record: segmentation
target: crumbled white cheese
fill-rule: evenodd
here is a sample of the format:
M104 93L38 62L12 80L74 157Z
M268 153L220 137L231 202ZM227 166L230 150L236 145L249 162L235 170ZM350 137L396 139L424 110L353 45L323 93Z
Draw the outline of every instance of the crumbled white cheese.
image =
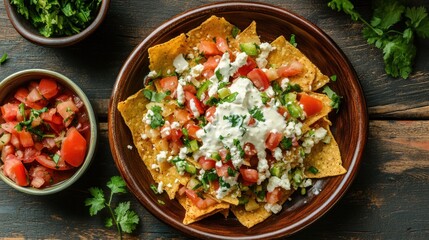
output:
M153 71L150 71L148 75L146 75L150 78L153 78L157 76L158 74L155 70L151 70Z
M186 159L186 155L188 150L187 147L183 147L181 148L180 149L179 154L179 158L182 159Z
M180 74L181 73L187 70L189 66L188 62L187 62L183 56L183 54L178 54L180 55L177 55L173 62L173 66L174 66L176 70L175 71Z
M262 69L266 66L268 62L266 58L267 58L270 52L276 48L273 48L270 43L265 42L261 44L260 45L260 52L257 58L256 57L256 62L259 68Z
M151 124L151 117L154 116L154 112L153 111L149 109L147 112L147 114L143 117L142 121L147 124L149 124L147 125Z
M185 97L183 87L181 84L178 84L176 89L177 101L178 103L183 105L185 101Z
M161 180L158 184L157 190L159 194L163 193L163 183Z
M133 146L129 145L127 145L127 148L130 150L134 149L133 148Z
M276 203L274 204L270 204L268 203L264 205L265 210L268 212L274 212L272 213L276 214L282 210L282 206Z
M189 104L194 117L197 118L201 115L200 114L197 107L196 106L195 100L194 99L190 99L192 100L189 100Z
M168 152L166 151L161 151L157 154L156 158L157 162L161 163L162 162L166 160L167 158L167 156Z
M141 137L144 141L145 140L148 138L147 134L143 133L142 132Z
M273 150L273 154L274 158L278 161L282 160L283 157L282 150L278 147Z
M286 190L290 190L291 188L290 182L288 178L288 174L286 173L282 175L281 178L275 176L271 176L267 185L267 190L268 192L272 192L276 187L280 187Z

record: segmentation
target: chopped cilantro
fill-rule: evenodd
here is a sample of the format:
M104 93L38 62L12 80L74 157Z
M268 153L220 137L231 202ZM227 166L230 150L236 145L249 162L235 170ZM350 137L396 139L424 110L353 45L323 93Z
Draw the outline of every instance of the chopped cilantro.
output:
M158 204L163 205L165 205L165 202L159 199L157 200Z
M253 117L254 118L259 121L264 122L265 122L265 120L264 116L262 112L259 108L255 106L254 108L249 111L249 112Z
M236 38L240 31L240 29L238 27L234 26L233 27L231 31L231 35L234 37L232 38Z
M240 141L237 139L233 139L233 144L238 150L240 154L240 157L243 158L245 154L244 150L243 149L240 144Z
M230 184L224 181L223 178L219 178L219 185L223 188L230 188L231 187Z
M171 94L169 91L165 92L158 92L152 91L148 89L144 89L143 92L144 95L149 101L154 102L162 102L163 99L167 96Z
M330 80L334 82L338 81L337 80L337 76L336 75L332 75L331 77L330 75Z
M235 170L230 167L229 166L227 170L228 176L235 176L236 172Z
M150 184L150 186L151 190L155 193L153 194L159 194L158 189L154 184Z
M266 92L261 92L260 96L261 96L262 103L265 104L270 100L270 99L267 94Z
M59 36L66 36L73 35L80 32L88 26L94 19L102 0L86 0L64 1L33 1L15 0L10 3L15 6L18 13L31 22L35 28L39 31L39 33L46 37Z
M295 34L291 34L290 41L289 41L291 45L294 45L292 46L297 47L296 37Z
M312 173L313 174L317 174L319 172L318 169L313 166L310 166L308 169L308 171Z
M232 115L224 116L223 118L224 120L228 120L231 124L232 127L241 126L243 122L246 117L245 115L239 116L241 115L237 115L233 114Z
M284 137L280 142L280 148L284 150L287 150L291 148L292 146L292 139Z
M325 86L323 90L323 93L326 93L327 95L331 100L331 107L334 109L336 109L336 113L337 111L338 113L341 100L341 96L338 96L329 86Z
M150 126L153 129L164 125L165 121L161 114L162 110L163 109L159 106L156 105L152 107L151 110L153 113L153 115L149 115L151 121Z
M221 74L219 69L217 70L216 70L215 74L217 79L220 81L222 80L222 74Z

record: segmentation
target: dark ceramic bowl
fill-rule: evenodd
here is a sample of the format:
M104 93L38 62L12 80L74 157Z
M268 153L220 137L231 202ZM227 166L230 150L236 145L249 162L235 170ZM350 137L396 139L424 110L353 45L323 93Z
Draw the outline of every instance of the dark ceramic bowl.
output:
M93 33L102 23L108 11L110 0L102 0L97 14L95 18L91 24L86 28L79 33L70 36L58 37L51 37L47 38L40 34L37 30L30 22L17 12L15 7L11 5L10 0L4 0L5 8L10 21L19 34L31 42L42 46L53 47L64 47L68 46L73 45L83 40Z
M38 189L31 187L26 187L18 186L15 182L11 180L0 170L0 179L13 188L21 192L33 195L47 195L56 193L67 188L77 181L86 171L89 167L93 158L95 152L97 141L97 123L92 106L85 94L72 80L61 74L49 70L39 69L28 69L13 74L7 77L0 82L0 105L3 105L12 92L16 91L20 87L27 84L31 81L37 80L46 77L55 79L61 85L68 89L81 99L84 104L89 119L90 129L87 152L84 162L73 174L70 178L64 180L47 187ZM0 160L0 166L3 164Z
M156 29L132 52L119 73L111 98L109 112L109 138L112 152L117 166L132 192L145 207L154 215L161 220L186 234L196 237L222 239L262 239L287 236L307 226L318 219L332 207L344 194L350 185L358 170L367 136L367 128L368 124L366 104L356 73L344 54L332 40L329 36L305 19L287 10L277 7L259 3L231 2L224 2L203 6L174 17ZM165 42L181 33L185 33L198 26L211 15L224 17L233 24L243 30L253 20L257 22L258 33L264 41L272 41L280 35L288 36L292 33L296 35L299 49L303 52L328 76L335 74L338 80L329 86L343 97L341 108L338 114L332 116L334 134L340 148L344 167L349 171L344 175L315 181L314 187L322 190L317 196L311 193L303 197L295 194L292 201L287 203L279 214L273 215L263 222L249 229L243 226L233 217L224 218L220 215L215 215L198 222L186 226L182 224L184 210L177 201L170 201L166 195L154 195L149 186L153 181L143 162L140 158L136 149L131 150L127 148L128 143L133 145L132 137L117 108L118 103L122 101L143 87L142 79L149 72L148 65L148 48L157 44ZM158 198L164 201L165 205L158 204Z

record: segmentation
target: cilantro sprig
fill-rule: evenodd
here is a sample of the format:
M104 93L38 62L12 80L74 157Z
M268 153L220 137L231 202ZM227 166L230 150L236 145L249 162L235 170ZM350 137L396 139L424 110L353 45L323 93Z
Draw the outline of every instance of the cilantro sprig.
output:
M136 229L136 227L139 222L139 217L134 211L130 210L130 202L122 202L117 205L116 208L113 208L112 203L113 195L127 192L126 187L125 181L119 176L114 176L107 182L107 186L110 190L109 200L106 203L106 199L102 189L94 187L90 188L89 191L92 197L85 200L85 206L90 206L89 210L90 216L94 216L100 211L107 207L110 213L111 217L107 218L105 222L105 227L111 227L115 224L121 240L122 238L122 232L129 233Z
M386 73L394 77L408 78L412 71L412 67L417 50L414 44L414 40L416 36L422 38L429 38L429 17L426 8L422 6L418 7L405 7L399 0L383 1L375 1L372 19L368 22L354 9L354 5L348 0L331 0L327 5L334 10L342 11L351 16L352 20L357 21L361 21L366 26L363 30L363 35L367 40L367 42L382 50Z
M5 61L6 63L7 58L8 60L8 55L9 54L5 53L1 55L3 56L0 57L0 65L2 65Z

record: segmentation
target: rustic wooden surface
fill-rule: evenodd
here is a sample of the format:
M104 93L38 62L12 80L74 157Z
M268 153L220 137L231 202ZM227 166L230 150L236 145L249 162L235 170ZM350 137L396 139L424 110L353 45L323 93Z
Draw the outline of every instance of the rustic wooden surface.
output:
M390 78L384 73L381 52L367 44L361 35L362 24L351 22L348 16L330 10L323 0L264 1L289 9L313 22L332 37L349 58L358 73L367 101L370 121L368 142L359 173L346 195L323 217L307 228L291 237L297 239L428 239L429 233L429 41L419 41L415 70L408 80ZM0 3L0 54L9 53L9 60L0 67L0 80L19 70L31 68L45 68L60 72L74 80L87 94L95 107L100 125L100 139L94 163L84 177L66 191L50 196L31 196L15 191L0 181L0 238L29 238L33 239L54 238L64 239L77 238L117 238L116 230L103 227L104 216L90 217L83 201L89 196L87 189L94 186L102 187L111 176L118 174L111 155L107 135L107 120L108 102L117 73L128 55L150 32L167 19L186 10L214 1L169 1L124 0L111 2L110 10L104 23L94 35L78 45L62 49L45 48L31 44L20 36L11 25L5 12L4 6ZM119 201L130 200L133 208L142 219L135 233L124 237L146 239L187 239L184 235L153 217L129 194L118 197ZM355 1L357 9L367 17L371 14L369 1ZM424 5L429 9L429 2L424 0L414 0L415 5Z

